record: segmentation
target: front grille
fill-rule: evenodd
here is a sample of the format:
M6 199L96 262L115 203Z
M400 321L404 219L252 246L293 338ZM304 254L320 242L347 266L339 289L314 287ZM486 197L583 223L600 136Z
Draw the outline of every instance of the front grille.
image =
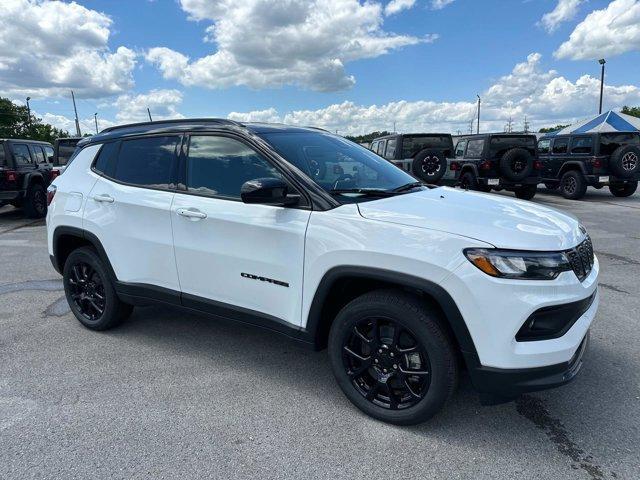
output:
M576 247L566 252L573 270L580 281L583 281L589 274L593 268L594 260L594 253L592 243L588 234L584 241L582 242Z

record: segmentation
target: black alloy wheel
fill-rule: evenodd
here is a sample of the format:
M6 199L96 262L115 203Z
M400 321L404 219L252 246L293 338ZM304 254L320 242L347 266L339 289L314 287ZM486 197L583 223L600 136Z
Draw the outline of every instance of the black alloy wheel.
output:
M351 333L345 340L343 347L343 365L355 388L366 400L382 408L394 410L412 407L422 400L429 389L431 370L428 354L410 330L389 318L373 318L364 318L353 326Z
M560 182L560 191L564 198L575 200L582 198L585 194L587 189L587 184L581 172L574 170L570 170L563 175Z
M106 305L106 300L104 282L100 275L89 263L77 262L71 268L70 276L68 280L70 295L77 309L81 315L91 322L96 322L104 313Z

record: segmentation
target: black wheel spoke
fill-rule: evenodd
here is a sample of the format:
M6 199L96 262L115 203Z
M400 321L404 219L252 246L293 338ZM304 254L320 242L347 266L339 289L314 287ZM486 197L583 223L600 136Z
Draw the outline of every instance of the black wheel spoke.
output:
M410 395L415 398L421 398L421 396L416 392L414 390L408 380L409 379L404 378L402 384L403 382L404 389L409 392Z
M372 341L373 340L369 338L362 334L359 329L358 326L354 326L353 330L357 337L367 344L370 344Z
M372 344L373 348L378 346L380 342L378 321L375 319L371 321L372 325Z
M362 362L369 360L370 360L370 356L363 356L358 354L349 348L350 347L344 346L344 350L347 354L352 356Z
M402 354L417 352L418 348L417 344L410 347L403 348L401 347L397 347L397 351Z
M374 399L380 388L380 384L376 381L367 392L366 395L367 400L371 401Z
M398 407L398 400L395 395L391 386L387 383L386 385L389 399L389 404L391 409L397 409Z
M400 365L400 372L405 375L409 376L411 375L424 376L429 375L429 372L425 370L407 370L403 369Z
M90 264L83 262L79 262L71 266L66 283L68 290L68 294L78 313L90 321L95 321L101 318L106 309L106 296L103 281L99 273Z
M362 362L362 364L354 370L353 370L348 374L353 378L357 378L359 377L371 367L372 363L370 359L367 360Z

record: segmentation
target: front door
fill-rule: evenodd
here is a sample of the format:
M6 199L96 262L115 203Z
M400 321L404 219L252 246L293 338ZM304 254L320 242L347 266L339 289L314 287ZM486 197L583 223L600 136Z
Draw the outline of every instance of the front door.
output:
M290 208L242 203L240 193L243 182L258 178L287 178L267 158L239 139L227 135L191 135L184 165L184 191L176 193L172 208L172 221L176 260L184 305L206 310L213 313L274 328L300 324L305 233L311 211L301 206Z

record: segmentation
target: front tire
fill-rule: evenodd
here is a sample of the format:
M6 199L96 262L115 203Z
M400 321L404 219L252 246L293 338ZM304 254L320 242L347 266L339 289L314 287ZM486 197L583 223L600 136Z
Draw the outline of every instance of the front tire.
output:
M63 281L66 297L72 312L81 323L86 327L93 330L105 330L115 326L124 320L131 314L133 307L123 302L118 298L106 268L95 250L90 247L83 247L73 251L66 260L63 271Z
M568 199L577 200L581 198L585 195L587 188L587 184L584 177L581 172L574 170L570 170L563 175L560 184L560 191L564 198Z
M340 311L332 325L329 337L329 356L333 371L339 386L350 401L363 412L382 421L399 425L412 425L428 420L441 410L454 391L458 381L458 367L453 343L439 323L438 313L416 297L400 291L390 290L378 290L363 295L353 300Z

